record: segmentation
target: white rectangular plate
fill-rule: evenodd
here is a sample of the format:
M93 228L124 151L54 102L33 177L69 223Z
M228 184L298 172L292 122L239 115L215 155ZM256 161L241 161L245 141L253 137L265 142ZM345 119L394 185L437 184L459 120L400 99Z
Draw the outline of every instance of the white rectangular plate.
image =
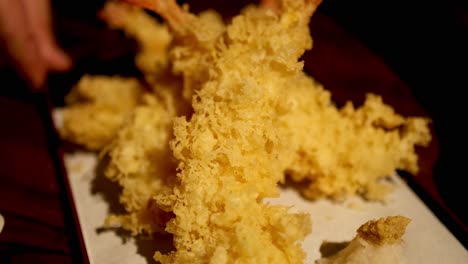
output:
M353 238L358 227L369 220L392 215L402 215L412 219L404 236L404 257L407 263L441 264L439 263L462 264L468 263L468 253L463 246L435 216L430 210L398 176L391 177L397 186L396 190L391 193L386 204L365 202L357 198L348 200L341 204L334 204L326 200L313 202L305 200L292 188L282 189L280 197L271 201L275 203L294 205L294 210L310 213L313 223L313 233L306 238L303 244L303 249L308 253L305 263L312 263L320 257L319 249L322 242L345 242ZM139 241L132 239L124 240L114 231L97 232L102 226L111 206L106 200L105 194L96 190L95 183L98 160L96 154L84 152L66 153L64 160L84 239L90 263L95 264L111 264L130 263L134 264L155 263L152 259L156 244L165 242Z

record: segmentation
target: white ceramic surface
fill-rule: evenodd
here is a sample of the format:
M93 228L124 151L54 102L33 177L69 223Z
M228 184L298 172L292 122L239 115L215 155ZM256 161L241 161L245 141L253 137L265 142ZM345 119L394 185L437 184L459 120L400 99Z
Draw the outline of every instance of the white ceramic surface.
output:
M461 244L435 216L429 209L397 175L393 179L398 188L389 196L387 204L365 202L359 199L349 199L343 204L334 204L326 200L314 202L307 201L301 198L294 189L283 189L280 197L269 202L291 205L295 205L293 210L309 212L313 222L313 233L306 238L303 244L303 248L308 254L305 263L312 263L320 257L319 248L323 241L336 242L350 241L354 236L357 228L368 220L391 215L402 215L412 219L404 236L404 257L407 263L441 264L439 263L462 264L468 263L468 253ZM152 255L158 244L163 242L139 241L132 239L125 240L113 231L98 232L111 207L107 200L109 196L116 195L110 190L105 190L96 176L97 156L92 153L81 152L65 155L65 164L70 182L87 250L91 263L100 264L110 264L131 263L135 264L152 263Z

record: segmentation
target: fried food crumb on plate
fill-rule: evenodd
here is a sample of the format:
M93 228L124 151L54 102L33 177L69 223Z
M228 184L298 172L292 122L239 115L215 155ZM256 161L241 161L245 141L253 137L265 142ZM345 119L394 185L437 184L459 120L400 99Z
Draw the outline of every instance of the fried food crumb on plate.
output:
M316 261L316 264L370 264L374 263L385 264L404 263L402 256L402 238L405 232L407 226L411 220L402 216L392 216L385 218L381 218L377 220L372 220L362 225L357 231L356 237L343 249L337 253L329 257L322 258Z
M174 236L175 251L168 254L156 253L154 258L162 263L302 263L306 255L300 244L311 231L311 220L308 214L290 212L290 207L267 204L264 199L280 195L278 185L288 177L294 181L308 183L298 189L309 199L329 198L338 200L346 196L361 195L372 200L384 199L391 186L380 181L400 168L414 173L418 170L415 146L428 144L430 137L427 119L416 117L405 118L399 115L378 96L369 94L363 106L356 108L350 103L338 109L331 100L331 94L312 78L303 72L303 62L298 59L312 44L308 23L320 2L299 0L265 1L259 6L249 5L229 22L224 22L219 14L209 10L194 16L171 0L148 1L127 0L156 12L164 18L165 24L158 22L141 9L117 2L109 2L100 15L111 27L121 29L140 43L137 63L151 89L145 92L135 86L136 94L101 88L113 82L108 80L92 90L105 89L105 93L121 93L112 97L126 102L89 100L84 89L78 89L71 98L85 98L71 101L64 111L75 111L76 115L64 114L64 123L70 132L62 133L64 138L101 152L108 162L105 173L108 178L122 186L120 200L127 214L109 216L107 226L119 226L135 235L167 232ZM127 87L133 80L119 79L114 87ZM114 109L114 103L123 108L109 116L106 109ZM99 122L113 124L98 127ZM94 127L106 128L106 134Z

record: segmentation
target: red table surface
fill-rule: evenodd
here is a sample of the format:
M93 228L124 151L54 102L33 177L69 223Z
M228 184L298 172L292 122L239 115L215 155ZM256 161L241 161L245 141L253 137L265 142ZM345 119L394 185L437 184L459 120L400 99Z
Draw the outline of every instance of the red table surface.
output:
M47 129L38 111L35 99L26 89L20 80L9 69L3 69L0 73L1 88L0 95L0 184L0 212L6 220L6 225L0 236L0 263L73 263L72 253L76 248L70 242L69 226L63 220L69 218L62 209L63 201L57 179L62 176L57 170L53 157L48 150ZM382 95L385 102L395 107L398 112L406 116L413 115L432 117L415 97L413 90L394 73L381 57L376 55L353 35L343 30L333 19L319 12L312 18L311 29L314 40L314 49L304 55L306 63L305 70L326 86L332 93L334 100L340 104L348 100L358 103L362 102L365 93L370 92ZM75 67L70 73L50 76L49 94L53 102L58 102L82 73L133 73L132 57L133 43L118 33L104 28L91 19L62 17L58 26L65 48L75 57ZM420 171L418 175L411 175L408 179L429 198L428 203L438 214L445 224L451 224L451 230L457 232L457 237L463 239L466 231L466 227L443 200L433 179L434 168L440 153L438 143L439 139L432 127L433 139L429 147L418 149L420 160Z

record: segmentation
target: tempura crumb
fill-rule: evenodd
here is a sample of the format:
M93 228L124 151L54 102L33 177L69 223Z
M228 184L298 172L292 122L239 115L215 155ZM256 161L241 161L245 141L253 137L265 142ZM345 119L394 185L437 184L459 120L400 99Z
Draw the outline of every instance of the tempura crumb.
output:
M392 216L385 218L381 218L377 220L372 220L366 223L359 228L356 237L343 249L337 253L335 255L317 260L315 264L371 264L375 263L384 264L400 264L405 262L402 256L402 238L405 232L407 226L411 220L402 216Z
M376 220L372 220L368 222L363 225L357 230L358 236L371 243L375 245L392 244L398 243L405 232L407 226L411 220L405 217L401 216L392 216L394 217L383 218Z

